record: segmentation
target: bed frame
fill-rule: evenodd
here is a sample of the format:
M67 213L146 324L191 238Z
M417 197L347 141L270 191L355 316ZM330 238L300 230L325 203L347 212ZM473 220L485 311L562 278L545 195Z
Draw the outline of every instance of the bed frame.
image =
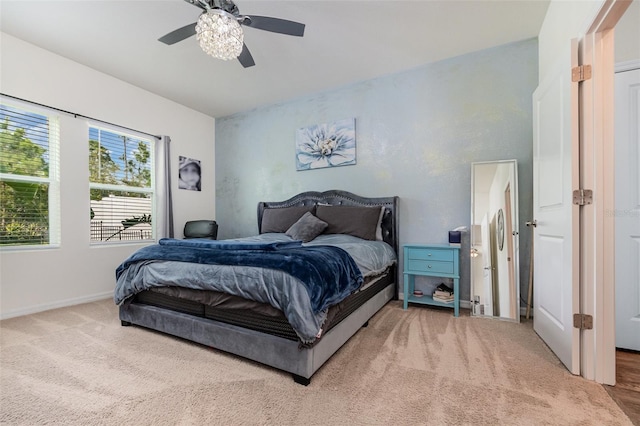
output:
M346 318L332 328L312 347L300 347L299 342L225 323L154 306L136 303L125 303L120 306L120 318L123 326L137 325L159 331L244 357L291 373L296 383L308 385L313 374L351 337L362 327L367 325L370 318L389 301L398 297L398 267L393 265L390 272L391 283L358 308ZM351 206L385 206L385 211L381 225L383 238L398 254L398 197L372 198L365 198L344 191L333 190L322 192L304 192L282 202L259 202L258 207L258 224L259 230L263 213L265 208L279 208L317 204L325 204Z

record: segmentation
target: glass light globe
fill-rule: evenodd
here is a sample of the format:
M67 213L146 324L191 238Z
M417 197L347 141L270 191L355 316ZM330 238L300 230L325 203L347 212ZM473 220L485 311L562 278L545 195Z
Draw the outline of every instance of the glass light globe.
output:
M224 60L229 60L237 58L242 51L243 45L243 32L236 18L229 13L220 9L211 9L205 13L201 14L196 25L196 37L203 51L212 56Z

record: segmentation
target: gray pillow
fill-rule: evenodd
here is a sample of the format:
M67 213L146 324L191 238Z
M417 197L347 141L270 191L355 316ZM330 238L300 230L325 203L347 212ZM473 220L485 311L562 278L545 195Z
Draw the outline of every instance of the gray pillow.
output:
M327 223L319 219L309 212L307 212L294 224L286 231L286 235L287 235L296 240L300 240L303 242L309 242L322 233L328 225Z
M339 206L330 206L318 205L316 211L316 215L319 219L328 223L328 227L324 231L325 234L343 234L355 236L363 239L375 241L377 228L381 213L381 207Z
M266 208L263 212L261 227L261 233L284 233L306 213L309 212L313 213L316 206L313 205L309 206L302 206L279 208Z

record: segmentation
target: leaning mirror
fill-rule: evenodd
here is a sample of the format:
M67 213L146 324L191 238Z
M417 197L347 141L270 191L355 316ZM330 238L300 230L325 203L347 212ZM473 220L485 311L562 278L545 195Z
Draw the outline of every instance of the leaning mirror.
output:
M516 160L506 160L488 162L472 163L471 226L471 299L472 315L497 318L516 321L520 321L520 286L518 258L519 254L518 221L518 185Z

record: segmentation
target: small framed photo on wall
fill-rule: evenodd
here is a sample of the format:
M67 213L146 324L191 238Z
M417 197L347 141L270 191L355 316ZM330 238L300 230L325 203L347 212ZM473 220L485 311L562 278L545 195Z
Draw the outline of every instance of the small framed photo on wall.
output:
M201 161L183 156L179 156L179 189L182 189L196 191L201 191Z

